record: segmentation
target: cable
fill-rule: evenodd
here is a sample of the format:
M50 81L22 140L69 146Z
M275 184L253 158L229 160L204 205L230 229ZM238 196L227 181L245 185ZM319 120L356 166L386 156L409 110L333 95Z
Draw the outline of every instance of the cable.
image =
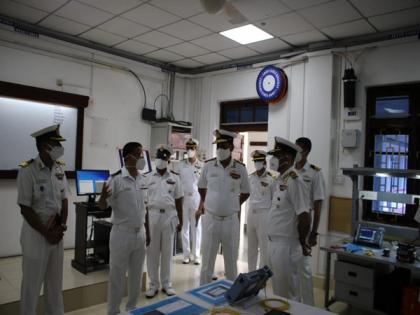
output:
M170 101L168 96L166 94L160 93L162 94L157 95L154 101L154 108L156 108L156 102L159 97L162 97L166 98L166 99L168 103L168 107L169 106ZM161 118L163 118L162 107L161 105Z
M260 306L262 306L266 311L269 310L285 311L289 309L290 309L290 303L287 301L282 299L274 298L267 298L269 299L265 299L259 302ZM271 302L278 302L282 305L279 306L275 306L271 305L270 306Z
M139 77L138 77L136 73L129 69L125 70L127 71L133 75L138 81L140 85L142 88L143 93L144 97L143 109L144 108L146 107L146 93L145 88L142 82Z
M211 309L209 314L212 315L223 314L236 315L240 315L240 312L228 307L221 307L217 308L215 307Z

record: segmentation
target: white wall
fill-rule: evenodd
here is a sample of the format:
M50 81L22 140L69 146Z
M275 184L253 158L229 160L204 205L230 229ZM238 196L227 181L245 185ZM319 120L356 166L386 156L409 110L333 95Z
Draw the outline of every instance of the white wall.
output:
M344 65L343 59L328 51L309 54L306 62L294 64L284 68L289 80L289 90L285 100L269 107L269 119L268 142L270 148L273 144L273 136L278 135L294 141L298 136L306 136L312 139L313 149L310 155L310 161L322 168L327 185L327 199L325 203L320 225L321 243L325 242L328 222L328 201L330 195L347 197L351 197L351 181L347 178L339 178L343 183L336 183L341 167L351 167L355 164L363 165L364 139L364 120L344 123L341 117L343 108L341 88ZM420 80L420 43L412 38L375 44L376 49L367 49L363 47L353 47L348 53L353 60L363 51L354 66L359 79L357 87L357 103L364 112L366 99L365 88L369 86L416 81ZM209 151L209 158L214 153L212 131L219 127L219 105L221 101L256 98L255 81L261 68L225 73L215 73L204 75L200 78L186 80L193 88L194 95L190 98L195 110L200 113L192 118L194 125L200 127L196 134L203 148ZM342 127L362 130L361 139L362 145L358 149L343 151L340 142L340 135ZM319 274L324 274L324 257L315 249L314 256L314 271Z
M61 90L56 83L58 78L64 82L63 90L91 96L91 103L85 110L83 144L83 168L89 168L117 170L119 166L116 148L121 147L128 141L138 141L148 148L150 141L150 125L139 119L144 98L139 85L134 76L124 71L83 61L79 58L95 58L95 60L129 68L138 74L146 88L148 106L152 105L156 96L161 93L166 93L167 75L152 67L85 49L43 37L35 39L0 28L0 80L55 90ZM16 201L16 180L0 180L0 257L19 254L21 250L19 242L20 228L22 220ZM74 247L74 208L73 201L77 199L74 181L70 181L70 188L73 194L70 198L69 217L68 223L69 229L65 236L64 243L66 247ZM22 160L32 158L23 155ZM178 98L182 103L182 96Z
M357 129L362 131L361 140L362 145L358 149L352 150L346 150L340 149L335 151L339 158L338 168L351 167L355 164L364 165L364 128L365 124L364 120L366 108L366 87L415 82L420 82L420 43L418 39L409 38L406 39L380 43L369 45L370 49L355 47L351 50L358 50L353 53L349 52L350 58L354 60L356 56L362 52L354 66L358 79L356 91L356 105L362 107L363 116L362 120L355 122L344 122L341 118L340 123L340 128ZM344 176L344 184L333 184L331 194L336 196L345 197L351 197L351 180ZM336 170L333 170L333 174L332 179L335 180ZM343 109L342 100L339 108ZM341 77L343 76L343 72L341 72Z

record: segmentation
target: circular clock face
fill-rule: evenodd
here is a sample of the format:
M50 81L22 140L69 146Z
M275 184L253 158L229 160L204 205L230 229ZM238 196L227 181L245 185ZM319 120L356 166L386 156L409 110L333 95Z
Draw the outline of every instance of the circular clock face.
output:
M256 84L257 92L262 100L269 102L278 102L283 98L286 93L287 89L287 78L285 74L282 69L272 66L265 66L261 71L258 76Z
M262 86L265 91L268 92L272 91L275 87L275 77L273 75L269 74L270 75L265 76L262 81Z

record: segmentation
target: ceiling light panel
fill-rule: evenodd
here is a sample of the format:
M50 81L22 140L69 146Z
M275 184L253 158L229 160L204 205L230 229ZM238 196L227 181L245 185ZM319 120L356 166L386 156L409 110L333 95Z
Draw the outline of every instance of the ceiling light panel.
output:
M220 34L237 42L243 45L257 42L273 38L272 35L251 24L246 25L232 29L226 31L220 32Z

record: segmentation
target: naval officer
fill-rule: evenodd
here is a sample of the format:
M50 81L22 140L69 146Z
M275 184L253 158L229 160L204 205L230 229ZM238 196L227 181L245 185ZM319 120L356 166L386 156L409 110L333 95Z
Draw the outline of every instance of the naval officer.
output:
M64 315L62 290L63 272L63 235L67 228L66 224L68 211L67 184L64 168L64 163L57 160L64 155L64 149L61 142L66 140L59 134L59 125L54 125L33 133L31 136L35 138L38 154L36 158L22 163L17 177L18 195L17 201L24 219L21 231L22 261L22 268L23 274L21 288L21 300L20 311L21 315L36 315L36 309L42 284L44 289L45 314L54 315Z
M272 157L270 161L270 168L280 173L279 177L275 180L272 186L272 202L268 217L267 234L268 232L268 264L273 272L273 290L274 294L295 300L299 300L298 264L301 263L302 255L306 256L310 254L310 248L306 242L310 227L309 204L308 192L305 184L294 167L295 161L300 159L299 155L301 151L300 147L289 141L280 137L275 137L275 144L274 149L268 152Z
M233 140L237 137L237 134L226 130L215 130L215 136L216 138L214 142L217 146L216 157L205 162L198 184L199 191L204 207L203 211L197 215L203 214L202 222L203 228L202 252L203 256L200 278L200 285L211 282L214 270L215 261L220 244L222 245L226 278L233 281L237 275L237 260L239 241L239 215L242 203L246 201L249 196L250 191L247 171L244 164L232 158L232 152L234 148Z

